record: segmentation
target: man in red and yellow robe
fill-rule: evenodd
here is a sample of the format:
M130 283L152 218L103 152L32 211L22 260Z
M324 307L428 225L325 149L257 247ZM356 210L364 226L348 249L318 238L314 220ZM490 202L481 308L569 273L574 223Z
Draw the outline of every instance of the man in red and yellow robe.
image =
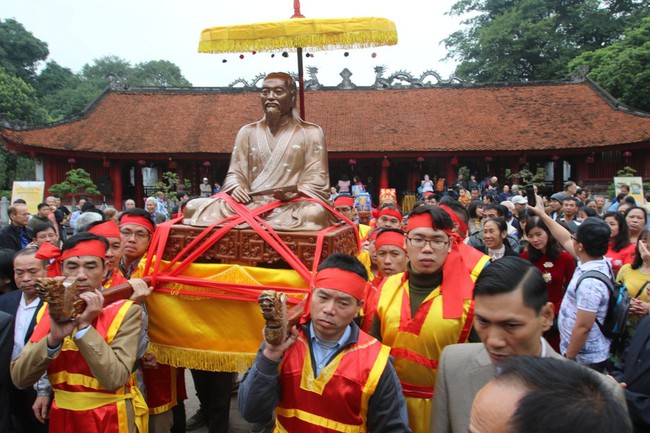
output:
M415 433L429 432L431 405L435 387L438 359L444 347L450 344L466 342L471 329L473 318L472 293L475 279L490 259L486 256L475 257L471 262L466 261L461 249L465 247L453 231L453 223L448 213L436 206L423 206L414 210L409 218L405 245L409 258L406 272L392 276L385 280L380 289L376 310L370 333L391 348L391 354L395 359L395 369L401 382L409 413L410 426Z
M304 317L299 328L293 327L288 338L277 346L264 342L253 365L240 387L238 401L241 414L248 422L270 425L276 416L276 432L317 432L368 431L375 433L409 432L405 403L389 355L389 348L359 329L353 321L362 306L367 276L366 270L356 258L343 254L333 254L322 263L315 278L309 304L309 316Z
M135 363L141 316L141 308L131 301L118 301L104 307L104 300L100 291L105 269L104 264L107 243L105 238L85 233L70 238L64 243L60 259L63 276L76 280L82 298L86 304L85 310L72 320L60 322L50 317L49 306L42 310L40 320L29 342L19 356L13 362L11 368L12 381L19 387L32 386L46 371L55 394L50 415L50 431L70 432L74 431L130 433L147 431L147 409L141 394L130 378Z

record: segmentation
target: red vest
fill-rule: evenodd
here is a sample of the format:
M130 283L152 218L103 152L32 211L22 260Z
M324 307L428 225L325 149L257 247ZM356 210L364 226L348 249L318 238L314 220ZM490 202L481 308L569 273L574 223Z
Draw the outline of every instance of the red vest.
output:
M367 432L367 415L369 400L375 390L388 361L390 349L365 333L360 331L358 341L344 349L325 366L318 377L314 378L311 355L305 334L302 331L296 343L285 352L280 374L281 390L282 399L276 409L277 421L276 428L281 432Z
M130 382L115 391L105 389L93 375L88 365L71 337L66 337L62 344L61 352L48 367L48 376L54 391L54 399L50 415L50 432L101 431L107 433L128 431L126 407L125 400L132 399ZM128 310L134 302L122 300L105 307L92 325L109 345L119 329ZM35 343L46 337L50 329L50 318L47 305L39 312L41 318L30 340Z

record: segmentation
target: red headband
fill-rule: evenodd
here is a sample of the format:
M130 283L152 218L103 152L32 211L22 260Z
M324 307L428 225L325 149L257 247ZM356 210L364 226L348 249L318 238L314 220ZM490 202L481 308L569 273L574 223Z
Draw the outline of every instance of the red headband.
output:
M453 222L457 223L461 232L460 234L462 238L463 237L467 235L468 226L467 225L453 210L445 205L440 205L439 207L447 212L451 218Z
M348 294L359 300L363 300L367 281L359 275L355 273L337 268L327 268L318 272L314 281L314 288L321 288L337 290Z
M384 215L396 217L401 223L403 217L402 213L398 210L393 208L383 208L379 213L378 217L380 217Z
M428 212L422 212L424 213L412 214L409 216L408 221L406 232L408 232L416 228L424 227L425 228L431 228L436 230L440 230L449 236L451 236L452 232L451 230L437 227L434 223L432 215Z
M141 226L147 229L150 233L154 233L154 228L153 224L149 218L142 216L135 215L123 214L120 222L120 226L123 226L127 224L133 224Z
M404 234L402 233L391 231L385 231L378 234L375 246L377 250L382 246L386 245L390 245L398 247L404 250L405 249L404 242Z
M35 258L42 260L49 260L58 258L61 254L61 250L57 247L53 245L48 242L44 242L39 248L35 254Z
M116 238L121 239L121 235L118 224L113 221L107 221L100 224L98 224L88 229L88 232L94 234L108 238Z
M61 252L60 260L63 261L67 259L72 257L87 256L94 256L102 258L100 259L105 259L106 247L105 243L97 239L91 239L80 242L72 248Z
M348 196L338 196L334 201L334 206L347 206L354 207L354 200L352 197Z

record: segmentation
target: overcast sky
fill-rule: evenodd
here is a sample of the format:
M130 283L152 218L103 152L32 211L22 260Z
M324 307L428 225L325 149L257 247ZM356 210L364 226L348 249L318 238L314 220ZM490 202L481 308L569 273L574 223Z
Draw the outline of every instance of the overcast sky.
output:
M0 19L15 18L37 37L49 44L50 59L78 73L83 65L105 55L115 55L134 64L151 60L168 60L178 65L186 78L195 86L225 86L240 77L248 80L262 72L297 70L295 53L286 58L277 55L272 59L268 53L246 54L242 61L237 54L198 54L198 44L201 31L209 27L288 19L293 13L293 0L212 0L115 0L108 2L92 0L0 0ZM358 85L371 85L374 81L374 66L385 65L390 73L403 69L419 77L425 70L435 70L447 79L455 67L454 62L442 62L447 52L440 42L460 27L458 18L445 15L455 0L301 0L302 14L309 18L337 18L367 16L388 18L396 23L400 42L396 46L351 50L347 58L341 50L315 53L315 57L305 59L305 66L319 67L318 80L325 85L337 85L341 80L340 71L346 67L353 72L352 81Z

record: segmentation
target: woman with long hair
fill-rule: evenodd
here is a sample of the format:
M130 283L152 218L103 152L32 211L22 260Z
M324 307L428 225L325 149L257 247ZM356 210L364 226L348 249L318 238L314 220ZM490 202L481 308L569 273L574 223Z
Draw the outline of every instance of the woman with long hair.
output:
M624 217L617 212L607 212L604 216L604 220L610 227L611 232L610 237L609 247L605 257L610 261L614 275L616 275L623 265L631 263L634 255L635 248L635 244L630 242L628 227Z
M530 216L526 222L525 231L528 242L528 247L520 256L528 260L540 270L547 284L548 300L554 304L556 319L553 326L545 335L547 340L555 350L559 350L559 332L557 326L557 320L561 303L568 284L573 276L576 264L572 256L561 249L559 245L542 219L537 216Z
M497 260L505 256L516 256L518 255L505 240L508 233L508 227L505 221L500 218L489 218L483 222L483 240L485 245L478 250L490 256L492 261Z
M468 213L470 218L468 224L468 236L470 236L477 232L481 230L482 227L481 224L483 209L485 205L482 201L476 200L472 200L467 206Z
M636 244L635 258L631 263L623 265L617 275L617 282L624 283L632 299L630 307L630 314L634 317L645 316L649 314L650 300L648 294L650 279L650 253L649 249L650 239L650 230L643 229Z
M637 241L641 232L644 228L647 222L647 213L645 209L637 206L633 206L626 211L625 216L625 220L628 226L630 237L630 241L635 245Z

